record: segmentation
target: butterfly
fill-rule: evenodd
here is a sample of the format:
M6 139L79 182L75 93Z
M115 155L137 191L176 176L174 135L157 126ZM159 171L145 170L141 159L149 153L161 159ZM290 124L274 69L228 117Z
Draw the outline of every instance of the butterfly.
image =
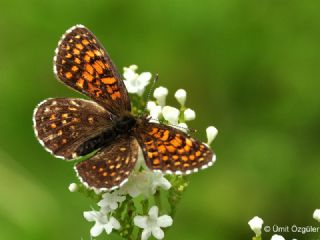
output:
M35 135L44 148L56 157L68 160L73 160L97 151L91 157L75 164L75 170L81 182L89 188L103 190L113 190L123 185L128 179L135 166L141 148L147 167L154 171L177 174L188 174L211 166L215 159L215 155L207 145L193 138L183 131L167 125L153 122L146 116L135 116L131 111L130 99L124 83L106 51L93 34L84 25L76 25L69 29L62 37L55 52L54 63L54 73L59 81L92 99L88 100L76 98L52 98L44 100L35 108L33 118Z

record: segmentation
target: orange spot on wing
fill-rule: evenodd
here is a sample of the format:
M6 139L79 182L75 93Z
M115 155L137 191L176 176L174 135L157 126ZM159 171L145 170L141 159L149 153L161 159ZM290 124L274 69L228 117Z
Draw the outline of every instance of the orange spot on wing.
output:
M176 138L170 141L170 143L175 147L177 147L181 145L181 141L180 143Z
M86 39L82 40L82 42L84 45L88 45L89 43L90 42Z
M190 139L186 138L186 144L191 147L192 145L192 141Z
M80 53L79 49L75 48L74 47L73 52L74 54L79 55Z
M157 128L152 128L152 130L148 133L151 135L153 135L159 131L159 129Z
M113 91L111 87L107 85L107 91L110 95L111 93L112 95Z
M160 145L159 147L158 145L158 151L162 153L165 153L166 151L166 147L164 145Z
M78 71L79 68L76 66L72 66L71 70L74 72Z
M188 161L188 157L187 156L183 156L180 158L184 161Z
M91 51L88 51L85 53L91 57L94 57L94 53Z
M81 62L79 58L76 58L74 59L75 63L80 64Z
M116 81L116 79L112 77L107 77L109 78L102 78L101 81L106 84L110 85L115 83Z
M82 44L78 43L77 42L76 47L81 50L84 48Z
M94 69L93 68L90 64L86 64L85 66L85 70L91 74L91 76L94 72Z
M164 141L168 140L169 134L169 130L165 130L162 137L160 138L163 142Z
M114 92L112 95L111 93L111 98L114 100L118 99L116 98L121 98L121 95L119 91Z
M89 55L85 55L84 58L84 59L86 62L90 62L90 58L91 59Z
M91 74L87 72L83 72L82 76L87 80L91 82L94 78Z
M67 79L71 79L73 75L72 74L71 72L67 72L65 75L65 76Z
M85 79L79 78L76 83L77 86L81 88L83 88L84 80ZM69 107L69 109L70 109L70 108Z
M99 50L94 50L95 55L96 55L100 57L102 54Z
M102 74L103 73L103 69L101 67L97 62L98 61L94 62L93 66L98 73L98 74Z
M165 147L167 148L167 150L172 153L176 151L176 148L170 145Z
M155 159L154 161L153 159L153 164L157 165L161 164L160 163L159 159Z
M186 145L185 147L184 145L184 150L187 152L189 152L191 148L189 147L191 146Z

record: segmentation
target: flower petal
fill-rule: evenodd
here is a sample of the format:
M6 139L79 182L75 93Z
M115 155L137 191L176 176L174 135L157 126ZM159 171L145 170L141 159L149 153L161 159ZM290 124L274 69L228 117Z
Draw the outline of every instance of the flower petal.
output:
M144 229L141 236L141 240L147 240L151 235L151 231L148 229Z
M139 81L142 83L140 84L144 86L148 85L149 82L152 76L150 72L143 72L139 75L138 80Z
M107 234L110 234L111 233L113 229L120 229L120 224L117 219L113 218L115 217L110 217L110 219L108 223L104 225L104 228Z
M157 219L158 217L158 207L156 206L152 206L154 207L151 207L148 213L151 219Z
M119 230L121 226L119 222L116 218L112 217L110 217L110 223L112 224L113 228L118 230L118 228Z
M140 228L146 228L148 227L147 222L147 217L145 216L135 216L134 219L134 224Z
M173 224L173 220L171 216L167 215L163 215L158 218L158 223L159 227L162 227L163 228L171 226Z
M83 214L84 218L88 221L95 221L97 218L97 212L95 211L85 211Z
M102 224L101 226L101 224L97 222L98 223L94 223L96 224L91 228L90 232L91 236L95 237L99 236L102 232L104 228Z
M164 238L164 234L163 230L159 227L154 227L152 230L152 234L155 238L159 239L159 240Z

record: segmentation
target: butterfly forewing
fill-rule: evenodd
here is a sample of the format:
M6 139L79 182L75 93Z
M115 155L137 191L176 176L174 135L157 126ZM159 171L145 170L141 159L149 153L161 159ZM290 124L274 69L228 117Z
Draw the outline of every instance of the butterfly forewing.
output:
M117 71L110 59L107 53L97 39L88 29L81 25L76 25L68 30L62 37L56 50L56 55L54 58L54 71L58 78L64 83L74 89L88 96L114 114L117 115L123 111L126 110L130 111L130 102L126 88Z
M118 137L112 144L103 148L95 155L91 158L87 160L83 161L79 163L75 166L76 171L81 181L86 185L93 188L109 190L115 189L125 183L134 167L138 158L139 146L135 138L131 137L127 138Z
M77 157L77 149L87 140L110 128L111 119L112 115L103 108L94 102L80 99L62 98L54 98L52 99L48 99L39 104L37 108L35 109L33 118L34 122L34 129L38 139L46 149L54 155L66 159L72 159Z
M215 159L214 153L203 143L189 136L185 133L172 127L161 124L153 123L147 123L143 128L139 129L137 134L138 141L142 149L146 163L146 164L150 169L168 173L184 174L188 174L210 166Z

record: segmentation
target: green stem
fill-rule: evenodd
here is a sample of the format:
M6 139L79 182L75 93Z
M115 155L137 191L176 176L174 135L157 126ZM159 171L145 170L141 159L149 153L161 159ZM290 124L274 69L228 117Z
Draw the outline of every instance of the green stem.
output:
M161 194L159 190L158 189L154 195L154 199L155 203L158 207L159 208L159 212L161 212L163 210L162 205L161 198Z

